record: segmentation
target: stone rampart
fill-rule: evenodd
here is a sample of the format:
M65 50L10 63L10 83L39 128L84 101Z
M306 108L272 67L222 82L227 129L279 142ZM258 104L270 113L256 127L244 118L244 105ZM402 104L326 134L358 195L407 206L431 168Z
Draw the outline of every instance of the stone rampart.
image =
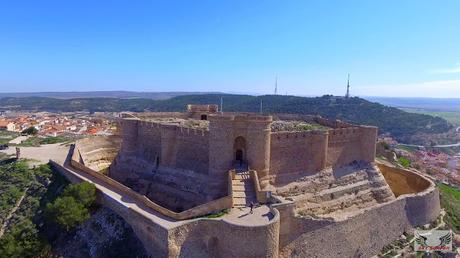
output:
M80 163L84 164L94 170L98 171L103 169L107 167L112 163L119 151L121 143L121 139L117 136L95 136L97 137L92 137L81 139L76 142L76 145L79 151L81 160L80 159Z
M281 205L278 209L281 215L280 236L280 257L307 257L313 253L317 257L370 257L376 254L385 246L392 242L405 232L412 232L416 226L421 226L435 220L439 214L440 210L439 194L437 189L432 182L413 172L407 171L412 178L417 176L429 185L421 191L413 194L400 195L396 200L364 209L359 212L341 220L305 218L295 216L294 204Z
M97 202L111 209L123 218L132 228L136 235L143 244L148 253L153 257L168 257L168 231L165 227L153 222L143 214L131 208L126 206L114 199L108 194L98 189L97 194ZM73 183L78 183L84 181L84 179L78 176L60 164L50 160L51 167L63 175Z
M204 129L197 129L185 127L177 125L170 125L152 121L134 120L127 120L122 122L122 126L128 128L123 130L123 147L128 146L122 149L123 155L140 157L155 166L160 165L175 168L192 170L198 173L207 174L209 165L208 154L209 131Z
M326 162L327 141L328 141L327 133L320 131L306 131L302 132L281 132L271 133L270 174L271 179L295 173L311 173L319 171L325 168Z
M135 233L144 244L149 253L155 257L308 257L313 254L317 257L370 257L374 255L405 232L412 232L414 227L426 224L436 219L440 210L438 190L431 181L412 171L381 167L392 189L401 194L394 200L363 209L340 219L321 219L295 216L295 203L286 203L274 204L271 208L274 218L264 225L256 226L234 224L224 219L196 219L173 222L165 222L169 227L153 221L146 216L150 209L171 217L183 214L192 217L198 214L193 212L174 213L162 211L160 206L151 206L151 201L113 180L81 165L79 153L75 151L72 156L73 166L79 169L72 172L54 162L50 163L72 181L82 180L76 173L82 173L81 176L89 175L102 180L106 186L132 201L138 207L146 207L144 212L126 206L117 200L102 192L98 200L119 214L132 226ZM205 207L214 206L213 202L196 208L201 211ZM402 187L410 189L411 193L405 195L401 191ZM251 177L258 176L252 172ZM228 201L231 206L231 197Z
M278 257L278 245L280 216L278 211L272 209L273 217L266 225L256 226L235 224L222 218L212 219L202 218L179 221L172 221L168 219L158 221L154 221L147 216L148 210L129 207L98 188L98 202L111 209L125 219L143 244L149 254L153 257L169 257L173 258L180 257ZM51 166L75 183L80 182L85 178L77 175L75 170L71 171L58 163L50 160ZM111 183L110 187L127 198L133 198L127 192L121 192ZM131 199L140 207L147 207L137 199Z
M164 215L177 220L183 220L205 215L218 211L232 207L233 201L230 193L226 196L206 203L178 213L170 210L157 204L149 199L147 197L136 192L130 188L111 178L93 170L80 163L81 157L79 150L74 148L71 160L70 161L71 166L77 169L82 173L85 173L100 180L108 185L121 194L129 197L143 205Z
M383 163L377 163L377 164L385 179L388 183L392 191L395 195L397 197L401 195L408 194L412 194L417 193L429 187L430 182L421 177L417 174L413 173L408 173L406 169L397 168L393 166L386 165Z
M329 130L326 166L339 167L349 164L354 161L374 162L377 137L377 128L375 127L355 126L357 127L352 127L333 129Z
M256 198L258 202L263 204L268 202L268 191L266 190L262 190L260 185L257 171L254 170L250 170L250 176L253 182L255 190L256 196Z
M267 224L259 226L243 225L235 224L224 219L220 220L198 220L176 227L170 231L169 238L169 249L172 257L249 257L266 257L274 258L278 257L278 252L280 217L278 211L272 210L274 217Z

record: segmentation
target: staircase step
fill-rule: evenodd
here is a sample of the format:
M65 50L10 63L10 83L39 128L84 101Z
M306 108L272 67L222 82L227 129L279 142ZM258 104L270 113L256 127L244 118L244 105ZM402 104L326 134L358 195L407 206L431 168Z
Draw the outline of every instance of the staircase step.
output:
M237 189L235 190L234 188L233 192L236 193L246 193L246 195L252 194L255 195L255 190L253 189Z
M240 184L236 185L234 184L232 185L233 191L245 191L247 188L242 184Z
M363 191L356 195L354 194L348 194L339 198L320 203L307 203L304 208L300 209L304 212L302 213L321 215L327 214L350 207L354 205L357 205L356 201L360 199L362 201L359 204L360 207L364 207L369 206L374 204L375 200L372 196L371 190L367 190Z
M253 182L248 180L232 180L232 184L247 185L253 185Z
M234 207L248 207L252 203L256 203L257 201L254 184L250 174L247 170L244 172L236 173L232 181L233 195L233 199Z
M257 200L254 198L237 198L239 197L235 198L234 196L233 201L234 206L240 205L249 206L250 206L251 202L253 203L257 203Z
M250 175L235 175L234 179L245 180L251 180L251 179Z
M243 191L239 192L233 192L233 197L236 198L255 198L256 196L254 191L250 192L251 191L246 192Z
M332 200L337 199L345 195L358 193L358 192L366 190L370 188L371 184L368 180L364 180L356 183L342 186L339 186L323 190L307 198L310 202L323 202Z
M394 198L391 194L391 190L386 186L376 188L372 188L360 191L356 194L352 193L346 194L336 199L331 200L319 203L306 203L304 207L299 209L304 213L309 214L323 215L335 213L339 210L344 211L352 209L360 209L393 199ZM378 197L375 195L379 195Z

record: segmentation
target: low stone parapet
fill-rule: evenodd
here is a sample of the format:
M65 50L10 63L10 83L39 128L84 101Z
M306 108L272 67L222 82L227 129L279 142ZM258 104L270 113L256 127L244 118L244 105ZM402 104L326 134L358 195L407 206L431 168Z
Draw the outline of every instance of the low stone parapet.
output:
M147 198L147 197L136 192L130 188L111 178L93 170L81 163L82 158L78 148L75 147L71 156L70 165L78 170L78 173L86 173L91 176L97 178L110 186L121 194L128 196L139 203L156 211L164 215L177 220L183 220L206 215L212 213L231 208L232 206L232 196L230 195L220 198L178 213L161 206Z

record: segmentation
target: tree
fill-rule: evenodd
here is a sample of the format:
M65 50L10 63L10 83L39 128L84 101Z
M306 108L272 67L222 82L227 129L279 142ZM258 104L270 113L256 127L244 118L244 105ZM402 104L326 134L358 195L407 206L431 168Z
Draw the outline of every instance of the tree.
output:
M34 224L28 219L26 219L6 233L0 240L0 257L35 257L41 253L42 253L46 245L46 242L38 236L38 231Z
M32 126L26 129L21 132L23 134L31 135L35 135L39 132L38 131L35 127Z
M74 198L79 201L78 202L82 204L86 207L88 208L89 207L93 204L96 199L96 189L95 185L87 182L83 182L76 184L72 184L66 187L63 193L63 196L69 196Z
M57 198L54 202L47 205L46 210L48 217L64 228L68 231L75 226L80 223L86 220L90 217L89 210L81 203L77 201L74 197L67 196Z

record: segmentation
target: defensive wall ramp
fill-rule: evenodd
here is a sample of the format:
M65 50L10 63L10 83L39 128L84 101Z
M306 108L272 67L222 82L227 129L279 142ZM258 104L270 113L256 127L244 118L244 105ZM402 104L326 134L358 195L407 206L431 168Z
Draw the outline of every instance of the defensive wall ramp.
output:
M58 171L65 176L72 182L86 181L95 184L98 191L98 202L114 211L126 220L143 244L148 252L153 257L278 257L278 244L280 216L278 210L270 210L272 215L268 221L254 225L238 218L229 216L213 219L201 217L195 218L209 211L220 207L221 202L212 203L208 206L199 206L194 211L186 210L183 216L189 216L190 218L180 220L171 218L178 215L173 212L162 207L156 207L131 190L123 188L121 184L107 177L88 168L71 165L73 158L80 159L75 148L71 148L67 160L63 163L50 160L50 164ZM231 198L227 198L223 203L231 206ZM171 216L165 216L165 212ZM241 241L247 239L252 241Z
M412 232L416 227L424 225L436 220L440 211L439 193L434 183L419 173L382 164L377 164L397 196L394 200L363 209L340 219L332 218L301 217L295 214L295 202L277 204L275 208L279 210L281 218L280 231L280 257L309 257L312 253L317 257L370 257L379 253L382 248L396 240L405 232ZM395 181L397 185L391 184Z

